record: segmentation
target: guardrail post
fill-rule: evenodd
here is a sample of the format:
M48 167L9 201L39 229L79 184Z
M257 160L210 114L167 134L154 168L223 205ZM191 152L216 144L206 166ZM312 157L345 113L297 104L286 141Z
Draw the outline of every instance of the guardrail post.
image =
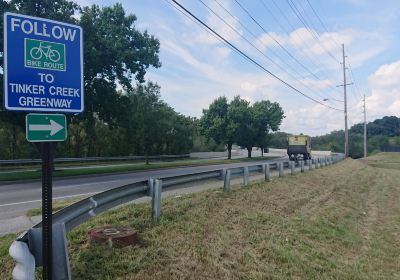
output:
M291 175L294 175L295 173L295 162L293 161L291 161L290 164Z
M156 179L154 182L153 188L152 205L152 214L153 220L158 221L160 217L161 207L161 202L162 184L162 180Z
M148 181L148 188L149 186L148 192L148 196L153 197L154 189L154 179L152 178L151 177Z
M231 175L231 171L229 168L227 171L226 169L224 180L224 191L226 192L230 191L230 185Z
M284 170L283 166L284 164L285 163L282 162L278 163L278 169L279 177L283 177L284 176L284 172L283 168Z
M264 172L265 176L265 181L270 181L271 179L270 168L270 164L265 164L265 174Z
M310 170L312 170L312 159L308 159L307 162L309 171Z
M263 175L264 173L265 175L266 164L262 164L261 167Z
M300 167L302 174L304 172L304 168L305 162L303 159L300 163Z
M318 169L320 167L319 164L319 158L318 158L316 159L315 160L315 169Z
M243 182L245 186L248 185L249 181L249 168L247 167L243 167Z
M227 169L225 168L224 167L221 171L221 179L224 180L226 176Z

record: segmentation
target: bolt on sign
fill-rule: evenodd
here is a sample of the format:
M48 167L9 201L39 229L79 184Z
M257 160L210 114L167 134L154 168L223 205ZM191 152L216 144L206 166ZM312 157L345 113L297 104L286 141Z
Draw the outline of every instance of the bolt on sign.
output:
M84 106L83 77L83 53L82 40L83 34L80 26L46 19L11 13L4 13L4 102L6 110L25 111L78 113L83 112Z

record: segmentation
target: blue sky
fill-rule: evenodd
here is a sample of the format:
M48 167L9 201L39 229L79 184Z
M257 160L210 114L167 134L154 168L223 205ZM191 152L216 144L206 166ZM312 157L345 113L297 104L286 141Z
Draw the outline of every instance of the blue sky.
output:
M366 93L368 120L388 115L400 116L400 22L400 1L347 0L325 1L309 0L310 6L306 0L237 0L262 27L258 26L234 0L202 0L212 11L208 10L200 0L178 0L181 4L231 42L269 70L313 98L321 101L325 98L330 99L322 103L342 110L344 104L336 100L343 100L343 89L335 86L343 83L342 65L337 61L341 60L341 44L344 43L352 73L346 73L357 85L348 87L349 125L362 121L362 108L361 95ZM136 27L140 30L147 30L161 41L161 69L150 69L147 78L158 83L161 87L162 98L179 112L186 115L200 117L203 109L219 96L224 95L231 99L237 94L252 102L264 99L278 102L282 105L286 116L281 127L281 131L317 135L343 128L343 112L332 110L309 100L284 85L244 59L198 25L171 6L167 0L134 1L121 1L126 11L137 16ZM83 0L78 2L82 5L97 4L101 6L110 5L115 1L95 1ZM288 4L292 2L310 27L308 31ZM313 12L311 5L322 21L325 28ZM225 22L221 21L215 14L219 15Z

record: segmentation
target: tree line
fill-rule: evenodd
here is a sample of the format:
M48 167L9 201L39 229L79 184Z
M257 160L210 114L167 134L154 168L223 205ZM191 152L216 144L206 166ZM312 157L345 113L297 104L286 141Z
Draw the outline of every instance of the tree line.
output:
M57 143L56 156L63 157L143 155L166 154L183 154L192 151L203 151L224 150L226 144L230 152L233 142L247 147L250 157L253 144L264 148L268 131L277 129L281 121L274 120L282 114L279 105L266 101L256 103L252 106L246 101L238 97L228 104L226 98L219 98L226 103L221 105L228 115L220 115L222 132L218 130L211 115L213 111L212 106L206 112L201 120L179 114L160 98L160 86L145 79L149 67L158 68L162 66L159 58L160 43L157 38L146 31L137 31L135 24L137 19L135 15L126 13L121 4L102 7L97 5L87 6L80 6L71 1L63 0L58 1L42 0L0 0L0 12L13 12L67 22L80 25L83 29L84 61L85 111L77 115L67 115L68 123L68 137L65 142ZM31 158L38 158L39 154L35 146L25 140L25 113L0 110L0 159ZM0 31L2 36L4 31L3 21L0 21ZM3 69L0 68L0 81L3 82ZM0 65L3 65L3 55L0 55ZM3 108L3 98L0 98L0 107ZM0 53L3 54L3 45L1 44ZM0 91L3 96L3 84ZM222 133L219 137L214 133Z
M253 147L260 147L262 152L264 148L268 146L269 132L277 131L284 117L284 112L278 103L272 102L266 100L257 102L250 106L250 102L237 96L229 103L226 97L222 96L213 101L208 109L203 110L203 115L200 121L200 131L208 139L212 139L217 143L223 144L227 147L229 160L231 157L232 144L237 144L246 148L248 152L248 157L251 157Z
M367 141L368 153L371 154L381 151L385 146L400 146L400 118L393 116L386 116L380 119L377 119L371 122L367 123ZM330 150L334 152L344 152L344 133L343 129L338 131L334 131L328 134L321 136L313 137L312 144L314 149L323 150ZM349 129L349 156L353 158L358 158L363 157L363 148L364 150L363 141L364 125L360 123L353 126Z
M397 146L395 147L400 147L400 118L393 116L386 116L380 119L377 119L371 122L367 123L367 142L368 154L373 154L381 151L388 147ZM324 135L312 137L312 150L329 150L333 152L344 153L344 130L337 130ZM364 123L360 123L352 126L349 130L349 156L353 158L359 158L363 157L364 145ZM277 132L270 135L269 140L270 147L286 149L287 145L287 137L292 134L282 132Z

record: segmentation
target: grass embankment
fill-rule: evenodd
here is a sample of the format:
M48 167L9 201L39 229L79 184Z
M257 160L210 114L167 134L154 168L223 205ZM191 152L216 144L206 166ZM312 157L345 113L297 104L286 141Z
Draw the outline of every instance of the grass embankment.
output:
M212 159L190 160L185 160L165 162L155 162L147 164L143 163L127 163L123 164L119 163L112 167L113 163L110 163L106 166L101 166L95 165L79 169L80 168L73 169L57 170L57 168L62 166L56 165L56 169L53 173L53 177L62 177L77 176L101 174L118 173L141 171L147 170L169 168L184 167L195 166L210 165L242 162L249 161L268 160L276 157L253 157L255 158L226 159ZM18 172L11 171L9 172L5 171L0 173L0 181L12 181L33 179L37 179L41 178L41 171L38 165L36 170L32 170L31 166L29 170L18 170Z
M269 183L257 183L247 187L234 188L229 194L214 190L175 198L168 198L162 201L162 216L158 223L151 222L149 203L126 206L93 219L69 233L69 249L73 279L400 279L400 185L400 164L395 168L372 167L368 164L375 159L370 157L367 162L350 159L329 167L274 180ZM90 244L87 238L87 231L91 228L104 225L131 226L139 231L141 242L139 246L115 249ZM4 249L13 238L7 237L0 240L0 275L9 275L12 264ZM400 162L400 155L378 155L383 165L396 157Z

